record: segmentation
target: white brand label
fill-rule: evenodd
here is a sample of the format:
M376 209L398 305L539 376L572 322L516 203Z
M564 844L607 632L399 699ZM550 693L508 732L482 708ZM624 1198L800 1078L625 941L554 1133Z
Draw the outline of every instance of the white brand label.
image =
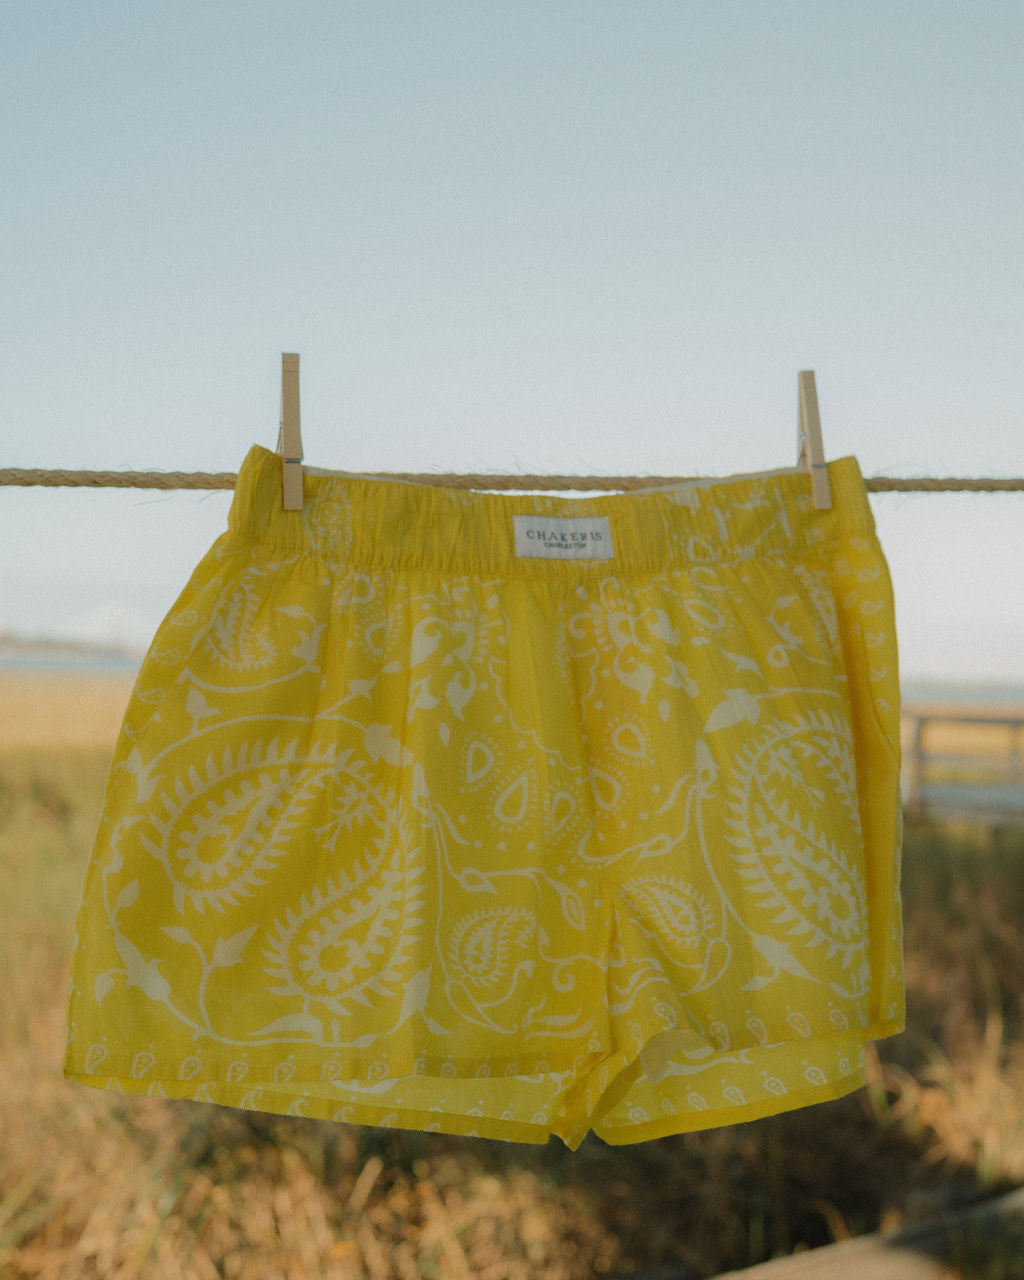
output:
M516 556L569 559L610 559L614 555L609 520L608 516L568 517L550 517L534 515L513 515Z

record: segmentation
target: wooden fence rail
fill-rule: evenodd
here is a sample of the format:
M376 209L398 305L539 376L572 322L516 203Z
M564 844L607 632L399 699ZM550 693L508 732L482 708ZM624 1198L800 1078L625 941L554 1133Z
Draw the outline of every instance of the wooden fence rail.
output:
M903 707L903 793L905 813L912 819L942 818L971 819L989 823L1024 823L1024 709L954 708L912 705Z

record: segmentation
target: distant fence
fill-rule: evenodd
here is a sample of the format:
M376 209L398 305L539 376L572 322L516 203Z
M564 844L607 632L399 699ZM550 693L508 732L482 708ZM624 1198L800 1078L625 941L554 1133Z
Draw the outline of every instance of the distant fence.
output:
M903 804L909 819L940 818L1024 825L1024 708L1012 710L982 707L943 708L935 706L912 705L902 708L903 771Z

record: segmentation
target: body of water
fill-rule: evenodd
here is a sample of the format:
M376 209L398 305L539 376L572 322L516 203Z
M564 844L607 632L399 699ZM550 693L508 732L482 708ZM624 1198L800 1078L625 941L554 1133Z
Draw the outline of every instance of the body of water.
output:
M969 704L981 707L1024 706L1024 683L980 683L907 679L900 684L903 704L929 703Z
M6 652L0 651L0 669L11 671L22 671L39 674L130 674L138 671L143 656L104 651L88 652L52 652L18 651Z
M0 669L21 669L41 673L129 673L139 670L143 655L113 650L44 646L37 648L27 645L5 646L0 643ZM992 708L1011 705L1024 706L1024 683L975 683L955 681L921 680L911 678L903 681L901 691L903 704L924 703L968 704Z

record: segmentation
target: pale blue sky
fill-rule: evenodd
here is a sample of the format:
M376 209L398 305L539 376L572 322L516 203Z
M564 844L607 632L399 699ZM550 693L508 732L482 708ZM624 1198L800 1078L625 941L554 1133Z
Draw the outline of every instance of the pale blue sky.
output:
M0 11L0 297L0 466L236 470L251 442L276 442L281 351L302 353L303 439L310 464L352 470L633 472L719 475L794 462L797 370L816 369L827 454L856 453L866 474L1024 474L1024 8L1018 0L621 2L182 3L13 1ZM89 634L146 641L224 522L230 496L0 489L0 623L24 633ZM871 501L894 577L904 675L1024 679L1024 496L877 496Z

